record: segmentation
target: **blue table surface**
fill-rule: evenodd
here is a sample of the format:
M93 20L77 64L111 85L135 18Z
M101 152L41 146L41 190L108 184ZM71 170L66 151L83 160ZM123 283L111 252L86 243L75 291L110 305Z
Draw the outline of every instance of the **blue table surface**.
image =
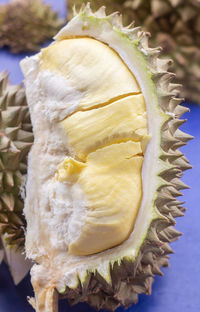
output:
M183 199L186 203L187 211L185 217L177 219L177 223L176 228L184 234L177 242L171 244L175 254L171 256L169 269L163 269L164 277L156 276L153 285L153 289L152 296L140 295L138 304L131 306L127 311L136 312L196 312L200 311L200 261L200 228L199 224L200 214L198 204L200 200L200 168L199 164L200 160L200 106L187 102L183 103L190 108L191 112L183 116L189 120L180 128L185 132L189 133L195 137L189 144L181 149L186 155L193 166L193 170L189 170L184 174L183 181L191 187L191 189L184 191ZM32 289L30 282L30 276L28 276L16 287L13 285L11 277L5 264L0 264L0 312L30 312L33 310L25 297L34 295ZM19 62L26 54L12 55L8 49L0 49L0 72L5 69L9 72L12 83L18 83L22 81L23 77L19 66ZM76 312L81 311L85 312L94 311L91 307L83 303L70 307L66 300L60 301L59 312L67 311ZM51 3L54 9L59 11L60 16L64 17L66 13L65 0L48 0L47 3ZM118 312L126 311L123 308L118 308ZM8 1L0 0L0 4Z

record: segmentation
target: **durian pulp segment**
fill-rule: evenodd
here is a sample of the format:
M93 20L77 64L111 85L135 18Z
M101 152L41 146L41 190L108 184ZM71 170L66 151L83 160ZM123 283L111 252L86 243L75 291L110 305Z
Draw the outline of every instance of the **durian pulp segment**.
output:
M80 235L78 239L70 243L69 248L69 252L76 255L86 255L100 252L111 247L118 245L129 237L134 225L142 196L141 170L143 159L141 147L139 142L133 142L129 141L124 143L110 145L89 154L86 164L77 178L77 182L81 187L87 199L87 216ZM67 182L72 179L66 177ZM63 169L65 163L68 159L63 162ZM59 178L59 170L58 172L58 180Z
M58 181L64 185L70 185L77 184L83 192L85 199L85 208L87 212L83 225L76 229L80 236L73 238L71 234L68 249L69 253L76 255L88 255L103 251L120 244L127 239L133 230L142 197L142 183L141 172L145 148L148 141L147 119L144 99L136 80L118 55L106 45L96 40L89 38L77 38L58 41L42 51L40 68L41 72L47 70L54 74L63 76L66 80L68 85L82 94L76 110L66 117L60 124L64 129L72 151L71 155L66 157L58 166L55 176Z
M67 82L73 90L76 90L76 93L81 94L81 98L78 107L81 109L87 109L108 101L121 95L140 92L140 87L127 67L115 52L106 45L96 40L89 38L77 38L58 41L42 50L40 67L41 71L50 71L56 73L65 77ZM73 94L74 97L77 94Z
M144 149L146 145L145 140L148 134L147 125L147 118L144 98L142 94L125 97L125 98L113 102L105 106L87 111L81 111L77 112L65 119L64 119L62 123L66 132L70 144L74 149L74 155L80 159L85 160L88 154L89 153L97 149L98 147L120 142L126 140L142 141Z

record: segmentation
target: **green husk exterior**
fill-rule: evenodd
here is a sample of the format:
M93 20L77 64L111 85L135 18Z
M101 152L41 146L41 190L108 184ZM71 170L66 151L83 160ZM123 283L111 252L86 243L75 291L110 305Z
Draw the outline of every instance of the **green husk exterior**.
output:
M180 86L171 82L175 76L167 70L172 61L164 60L158 58L160 50L149 48L148 43L149 34L141 31L141 28L124 28L118 15L116 14L106 17L105 12L103 8L95 14L91 12L89 5L83 7L80 13L84 14L84 21L87 17L94 16L97 18L108 19L115 29L117 28L133 42L138 42L138 48L141 54L143 54L148 64L148 68L151 72L152 78L155 83L161 111L164 117L161 130L160 149L160 159L163 164L163 170L159 173L160 181L160 186L155 192L154 210L158 212L153 219L148 229L147 234L139 251L136 258L128 258L118 259L114 264L110 265L109 271L111 278L111 282L106 280L97 270L92 272L88 271L84 279L78 278L79 282L75 288L66 287L60 294L61 298L67 298L71 304L86 301L97 310L102 309L113 311L121 305L127 307L133 303L137 303L139 294L143 293L147 294L151 294L151 288L154 276L163 274L160 268L168 266L168 262L169 254L174 253L168 243L175 241L181 234L174 227L176 218L184 215L185 208L182 207L182 203L175 198L183 194L179 191L188 187L180 180L184 170L191 168L187 158L177 149L187 143L192 137L184 133L177 128L186 121L179 118L189 109L179 104L183 101L178 97ZM47 306L52 308L49 311L56 311L54 299L55 293L51 289L48 294L46 300ZM48 311L46 310L40 309L36 311Z
M35 51L39 50L41 44L50 39L54 36L63 24L63 20L59 19L57 13L52 11L49 5L44 4L42 0L15 0L5 5L0 5L0 47L8 46L11 50L14 53L31 51Z
M97 11L100 7L105 6L107 15L110 14L115 11L119 11L119 12L123 13L123 20L124 24L127 24L131 18L132 13L133 14L131 10L126 8L124 5L126 1L127 0L91 0L90 2L91 8L93 11ZM82 0L78 0L72 1L74 0L68 0L67 3L67 9L68 15L67 17L69 21L73 16L73 7L75 6L77 10L79 10L83 4L87 4L88 1L86 0L80 1Z
M91 1L91 6L96 9L103 5L108 5L107 13L111 13L111 11L116 10L123 14L123 20L126 25L134 21L136 26L142 25L144 30L151 33L150 45L154 46L161 46L163 49L163 55L172 58L174 62L173 69L176 73L177 81L184 86L182 92L182 96L192 101L200 103L200 94L199 90L200 80L200 4L199 0L162 0L148 0L102 1ZM72 11L71 8L74 4L80 7L80 4L85 1L75 0L77 1L68 0L69 18L71 18Z
M7 73L3 72L0 75L0 233L4 238L8 246L23 249L24 247L24 229L26 225L25 219L23 213L23 199L20 193L21 188L24 183L25 176L27 169L27 156L32 144L33 140L32 128L28 109L25 96L24 89L21 85L13 86L9 84Z

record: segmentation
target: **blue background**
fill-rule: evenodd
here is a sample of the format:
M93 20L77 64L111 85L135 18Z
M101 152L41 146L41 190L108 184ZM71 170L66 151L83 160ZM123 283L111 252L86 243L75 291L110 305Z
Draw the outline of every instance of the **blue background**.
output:
M155 277L151 296L141 295L139 298L139 303L130 307L127 311L136 312L196 312L200 311L200 219L199 205L200 199L200 178L199 180L200 170L200 107L193 103L185 102L184 105L190 107L191 112L183 116L189 120L180 128L185 132L189 133L195 137L187 146L181 149L186 155L193 166L193 170L186 171L182 180L192 188L185 191L182 198L186 203L187 211L185 217L177 219L177 223L176 228L184 234L178 241L172 244L175 255L171 256L169 269L163 269L164 277ZM29 312L34 311L27 302L26 297L33 295L32 288L30 282L30 277L28 276L16 287L14 286L6 265L4 263L0 265L0 312ZM18 83L22 81L23 77L19 67L19 62L26 54L12 55L8 49L0 49L0 71L5 70L9 71L12 83ZM95 311L86 304L79 304L73 307L69 307L67 301L63 300L60 304L59 312L72 311L76 312L81 311L86 312ZM45 2L51 3L54 9L58 10L61 17L65 17L66 11L65 4L65 0L49 0ZM120 307L119 307L118 312L126 311ZM0 0L0 4L8 1Z

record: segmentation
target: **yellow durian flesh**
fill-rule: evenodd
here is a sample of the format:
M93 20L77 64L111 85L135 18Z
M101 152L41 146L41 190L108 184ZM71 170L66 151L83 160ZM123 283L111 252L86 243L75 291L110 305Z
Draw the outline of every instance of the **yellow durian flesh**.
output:
M98 149L94 152L90 153L86 162L86 165L79 174L77 181L83 190L87 200L87 217L79 239L69 245L69 252L76 255L83 255L96 253L119 244L128 238L133 228L142 196L142 191L141 170L143 159L141 147L141 143L129 141L128 142L110 145L106 147ZM68 161L67 157L63 163L63 169ZM72 177L68 176L65 182L70 182ZM58 170L58 180L60 180L60 170ZM79 166L79 161L74 165Z
M108 105L87 111L81 111L77 112L65 119L64 119L62 123L66 132L70 144L74 149L74 155L80 159L85 160L88 154L96 149L105 145L116 143L126 140L142 141L144 143L148 134L147 127L147 118L144 98L142 94L137 95L132 95L113 102Z
M63 76L74 89L83 94L76 110L59 123L64 129L72 151L72 155L66 157L64 161L57 166L56 180L62 183L72 184L76 183L81 187L86 201L85 208L87 212L85 222L81 229L79 237L72 240L68 247L69 253L76 255L87 255L97 253L120 244L128 238L133 229L142 198L142 181L141 174L144 151L149 138L148 134L145 102L135 77L130 72L117 53L101 42L90 38L75 38L58 41L42 51L40 67L40 71L49 71Z
M137 82L127 67L121 59L111 48L99 41L89 38L77 38L73 39L68 39L59 41L42 50L40 70L47 70L63 76L70 85L78 94L82 93L82 97L79 103L79 109L87 109L108 101L121 95L139 93L140 89Z

